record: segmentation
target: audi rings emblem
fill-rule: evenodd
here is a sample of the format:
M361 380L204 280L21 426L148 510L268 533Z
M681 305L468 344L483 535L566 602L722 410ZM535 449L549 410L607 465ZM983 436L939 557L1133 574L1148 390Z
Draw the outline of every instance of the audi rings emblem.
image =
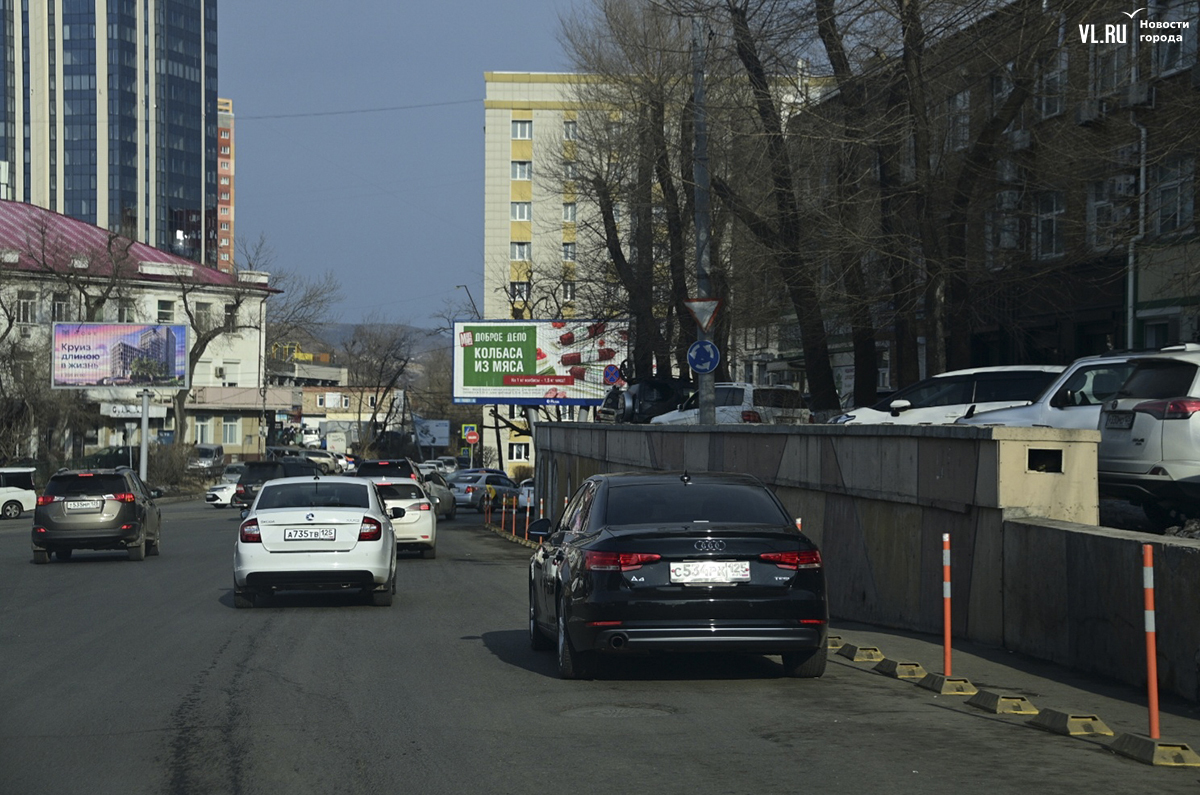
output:
M725 542L721 540L711 539L706 539L695 542L694 546L696 550L706 552L717 552L725 550L726 546Z

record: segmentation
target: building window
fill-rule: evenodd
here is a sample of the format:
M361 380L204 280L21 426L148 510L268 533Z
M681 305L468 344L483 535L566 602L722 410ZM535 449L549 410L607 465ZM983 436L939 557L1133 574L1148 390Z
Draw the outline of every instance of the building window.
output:
M511 161L511 180L531 180L532 165L531 161Z
M229 231L230 227L228 222L221 222L220 227L221 231Z
M514 261L529 261L531 258L531 242L510 242L510 259Z
M956 151L966 149L970 142L970 93L968 89L951 96L947 101L947 145L950 150Z
M531 221L531 202L511 202L510 207L510 221Z
M530 443L510 443L508 447L509 453L509 460L513 462L520 461L529 461Z
M212 310L212 304L205 302L199 302L196 304L195 315L197 325L201 331L206 331L212 327L215 322Z
M238 309L236 304L226 304L224 308L224 329L231 332L237 328Z
M325 394L318 394L316 398L316 403L317 407L321 408L325 407Z
M225 155L230 155L230 147L226 146L222 146L220 149L220 154Z
M349 409L351 405L350 396L348 395L342 395L342 409Z
M532 130L533 124L532 120L513 120L511 123L511 137L515 140L530 140L532 137Z
M562 259L565 261L576 261L576 243L572 242L562 244Z
M510 298L515 301L525 301L529 300L531 289L531 283L528 281L512 281L510 284Z
M229 170L230 165L228 161L223 161L219 163L222 170Z
M230 215L229 210L230 208L226 206L219 207L219 213L222 215Z
M1047 191L1037 195L1035 205L1034 234L1034 257L1041 259L1046 259L1061 256L1064 252L1063 224L1065 212L1065 202L1063 193L1059 191Z
M222 423L222 444L229 445L239 445L241 442L241 418L235 415L224 415Z
M564 302L573 302L576 298L576 282L572 281L565 281L562 285L562 297Z
M229 130L224 130L224 129L220 131L220 137L223 139L230 139L230 134Z
M572 223L576 221L576 203L572 202L566 202L562 204L563 212L563 221Z
M377 402L377 398L374 394L368 397L368 406L372 408L376 406Z
M169 324L174 322L174 312L175 308L174 301L168 300L159 300L157 303L157 321L161 324Z
M16 323L28 324L36 323L37 294L33 291L19 290L18 295L16 318Z
M1105 44L1092 45L1092 87L1091 96L1096 97L1105 97L1127 90L1130 78L1129 45Z
M564 161L563 168L564 180L571 181L578 179L578 167L576 161Z
M576 140L578 130L576 121L564 121L563 126L563 136L564 140Z
M1176 1L1158 7L1160 12L1155 15L1158 21L1166 22L1185 23L1187 27L1163 29L1160 33L1167 34L1181 35L1182 41L1159 43L1154 44L1154 67L1156 74L1166 75L1195 65L1197 58L1197 44L1194 32L1199 23L1197 3L1193 1L1183 2Z
M230 178L227 176L222 176L220 179L220 184L223 185L229 185L230 183Z
M1132 175L1118 175L1101 181L1093 182L1089 187L1088 224L1088 240L1094 248L1108 250L1119 244L1125 238L1132 215L1132 204L1137 192L1137 178Z
M70 307L69 294L64 292L55 292L52 297L52 322L61 322L70 320Z
M1066 49L1062 49L1041 64L1041 73L1038 80L1036 101L1040 117L1044 119L1061 114L1065 108L1065 95L1067 84L1068 54Z
M227 261L231 258L227 252L222 252L220 256L221 260L226 261Z
M132 299L122 298L118 301L117 316L117 321L123 323L133 322L135 319L135 308Z
M194 419L195 431L195 442L198 444L211 444L213 441L213 436L212 417L205 414L197 414Z
M1150 193L1155 230L1159 234L1172 234L1186 231L1192 226L1193 216L1193 159L1180 157L1170 160L1154 169L1154 178Z

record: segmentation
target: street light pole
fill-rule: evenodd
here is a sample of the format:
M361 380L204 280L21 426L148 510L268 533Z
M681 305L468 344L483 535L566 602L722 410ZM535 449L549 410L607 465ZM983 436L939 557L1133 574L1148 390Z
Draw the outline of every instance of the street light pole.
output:
M480 320L482 317L475 303L467 285L463 284L458 284L455 288L461 288L465 290L468 296L474 313L475 319Z
M694 208L698 299L711 299L711 284L709 275L711 239L710 184L706 119L704 61L704 20L698 16L693 18L693 40L692 45L694 108L694 178L696 187ZM715 425L715 378L712 372L698 374L698 420L701 425ZM697 340L708 341L711 335L697 322Z

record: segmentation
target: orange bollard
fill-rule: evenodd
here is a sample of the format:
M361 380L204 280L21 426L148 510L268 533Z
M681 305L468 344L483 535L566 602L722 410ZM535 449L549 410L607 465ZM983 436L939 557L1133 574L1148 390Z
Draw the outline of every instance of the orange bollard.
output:
M1156 632L1153 573L1153 553L1151 544L1143 544L1143 564L1145 641L1147 666L1147 680L1149 711L1149 738L1160 739L1158 686L1157 677Z
M532 511L532 506L527 505L525 513L525 540L528 540L528 534L530 522Z
M538 502L539 512L539 519L544 518L544 498L539 498Z
M952 665L951 656L951 586L950 563L950 536L947 532L942 535L943 543L943 607L944 635L944 654L943 675L948 678L952 675L951 670Z

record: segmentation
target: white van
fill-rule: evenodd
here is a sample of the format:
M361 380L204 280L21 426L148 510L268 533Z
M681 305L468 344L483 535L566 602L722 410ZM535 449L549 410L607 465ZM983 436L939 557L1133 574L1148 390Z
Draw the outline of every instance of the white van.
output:
M23 512L35 510L37 497L34 480L35 467L0 467L0 519L18 519Z

